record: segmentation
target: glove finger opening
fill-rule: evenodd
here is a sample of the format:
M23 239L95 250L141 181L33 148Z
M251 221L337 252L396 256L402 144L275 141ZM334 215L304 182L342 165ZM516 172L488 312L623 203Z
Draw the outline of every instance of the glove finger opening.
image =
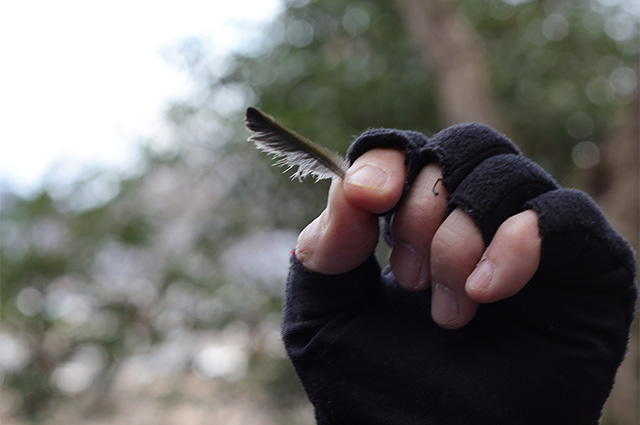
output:
M447 215L459 206L473 217L482 234L485 244L489 244L498 228L506 219L524 210L527 202L544 193L558 188L557 184L549 174L540 167L522 156L507 154L494 156L484 161L462 180L450 197L447 209Z

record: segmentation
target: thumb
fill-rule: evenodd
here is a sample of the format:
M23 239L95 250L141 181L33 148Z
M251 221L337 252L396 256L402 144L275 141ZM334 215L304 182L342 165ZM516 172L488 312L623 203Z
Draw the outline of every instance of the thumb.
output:
M379 238L378 214L390 210L400 199L404 185L405 175L404 157L400 150L393 149L374 149L360 156L348 170L344 180L334 179L330 187L327 207L322 214L306 227L299 236L296 251L297 260L308 269L323 274L339 274L354 269L365 261L374 251Z

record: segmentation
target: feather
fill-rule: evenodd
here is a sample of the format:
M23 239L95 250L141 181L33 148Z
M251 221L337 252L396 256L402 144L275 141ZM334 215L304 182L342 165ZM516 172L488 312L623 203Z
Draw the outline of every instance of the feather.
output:
M246 112L246 127L254 133L247 139L254 143L257 148L279 159L275 165L288 167L285 172L294 167L299 167L292 177L301 180L308 175L313 175L318 180L334 177L344 178L346 169L346 163L340 155L315 143L278 123L275 119L256 108L250 106Z

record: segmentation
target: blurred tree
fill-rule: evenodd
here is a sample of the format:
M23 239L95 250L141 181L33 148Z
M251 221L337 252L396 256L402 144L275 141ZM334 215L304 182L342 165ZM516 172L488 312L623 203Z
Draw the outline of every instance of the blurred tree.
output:
M404 21L405 27L419 48L425 67L433 69L437 90L438 105L442 112L443 124L454 124L464 122L481 122L503 131L507 130L502 120L490 86L483 43L453 2L445 0L422 1L418 0L396 0Z
M166 111L174 142L166 151L144 151L145 167L137 177L122 180L108 171L95 173L71 187L46 187L40 196L25 200L3 192L1 209L2 349L0 360L4 418L13 417L16 423L71 423L76 422L171 423L183 420L188 411L193 423L223 417L227 423L303 423L312 419L308 405L279 342L279 313L288 251L295 243L296 232L322 210L327 184L291 183L247 144L241 119L246 105L257 104L288 126L343 153L354 136L371 126L413 129L431 134L458 120L481 120L503 129L563 184L581 184L595 194L620 230L633 239L636 200L631 183L637 170L637 136L621 136L637 119L638 10L628 1L527 0L393 1L288 0L282 15L240 53L222 58L209 54L205 40L191 39L184 42L173 59L190 72L199 89L191 97ZM624 398L638 383L633 357L625 370L634 372L622 391L616 391L606 417L606 425L638 423ZM624 109L630 118L620 120Z
M629 241L637 252L639 251L640 221L640 172L639 167L640 153L639 149L640 141L640 104L637 97L626 109L625 113L620 118L620 123L603 145L601 161L584 176L587 189L591 192L611 222ZM616 384L604 413L604 423L625 424L632 424L640 422L638 401L640 396L639 386L640 366L640 356L638 336L638 322L636 321L633 329L627 356L617 375Z

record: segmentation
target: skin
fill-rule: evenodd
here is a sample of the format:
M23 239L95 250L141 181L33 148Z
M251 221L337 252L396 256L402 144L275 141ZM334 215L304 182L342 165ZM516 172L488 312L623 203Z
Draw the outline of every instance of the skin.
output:
M443 328L458 329L473 320L480 303L490 303L512 296L522 289L533 276L539 265L541 244L536 213L531 209L510 217L500 226L489 246L485 247L480 231L466 212L456 208L443 222L448 193L447 189L437 180L443 176L438 164L430 164L421 171L396 213L392 223L393 245L390 258L390 264L400 285L410 291L420 291L432 287L433 293L431 311L433 319ZM394 149L374 149L360 156L347 172L344 180L334 179L331 185L326 209L300 233L296 249L297 259L309 270L330 275L343 273L358 267L373 253L379 238L378 214L388 211L400 201L406 174L403 153Z

